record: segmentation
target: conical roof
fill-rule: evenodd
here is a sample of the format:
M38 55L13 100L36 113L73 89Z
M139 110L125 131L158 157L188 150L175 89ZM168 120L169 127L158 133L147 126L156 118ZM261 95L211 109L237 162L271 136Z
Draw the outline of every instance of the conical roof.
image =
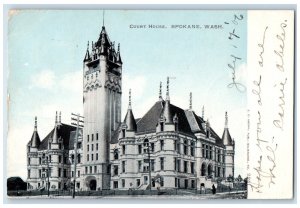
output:
M34 130L33 134L31 138L31 147L36 148L40 145L41 141L40 143L40 138L38 133L37 130L37 117L35 117L35 123Z
M228 116L226 111L225 114L225 126L223 134L222 139L224 145L233 145L233 141L229 132L228 125Z
M137 129L137 127L135 119L133 113L131 109L128 109L127 113L125 117L124 122L125 123L127 127L127 131L136 131Z

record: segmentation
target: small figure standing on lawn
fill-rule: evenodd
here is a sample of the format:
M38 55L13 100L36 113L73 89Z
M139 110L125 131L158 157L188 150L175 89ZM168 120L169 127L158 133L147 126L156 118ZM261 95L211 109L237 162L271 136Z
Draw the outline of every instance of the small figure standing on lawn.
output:
M212 193L215 194L216 194L216 189L213 183L212 188Z

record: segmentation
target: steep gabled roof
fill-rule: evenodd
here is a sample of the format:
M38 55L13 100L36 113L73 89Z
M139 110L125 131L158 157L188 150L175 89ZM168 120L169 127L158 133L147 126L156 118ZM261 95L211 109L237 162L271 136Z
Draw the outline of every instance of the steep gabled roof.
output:
M69 144L70 134L71 132L76 130L76 127L71 126L66 124L61 124L61 125L57 127L57 136L58 138L62 138L63 140L64 149L69 149ZM54 131L54 127L49 134L44 138L38 148L38 150L46 150L48 147L49 138L50 139L52 138Z
M164 107L165 103L165 101L157 101L150 109L137 123L137 133L155 132L156 130L156 126L158 122ZM177 114L178 120L178 131L181 132L193 135L192 131L190 127L184 111L184 110L174 105L170 104L170 112L172 117L172 119L175 114Z

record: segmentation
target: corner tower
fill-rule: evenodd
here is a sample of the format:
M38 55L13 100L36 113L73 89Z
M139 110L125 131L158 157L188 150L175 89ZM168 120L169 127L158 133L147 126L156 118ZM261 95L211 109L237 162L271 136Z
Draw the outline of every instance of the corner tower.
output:
M103 26L97 41L91 43L90 47L89 42L83 62L83 96L84 116L85 122L83 134L83 143L84 177L84 182L86 190L108 189L110 182L109 148L112 132L115 131L121 122L121 100L122 86L121 82L122 74L122 62L120 52L120 44L116 51L114 42L111 42L106 31L104 26Z

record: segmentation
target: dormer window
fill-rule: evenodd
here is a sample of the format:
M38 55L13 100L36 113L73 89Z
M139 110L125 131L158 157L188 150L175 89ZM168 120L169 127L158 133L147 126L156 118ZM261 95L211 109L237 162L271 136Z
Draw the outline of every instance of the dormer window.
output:
M117 149L115 149L114 152L114 158L115 160L119 159L119 154Z

